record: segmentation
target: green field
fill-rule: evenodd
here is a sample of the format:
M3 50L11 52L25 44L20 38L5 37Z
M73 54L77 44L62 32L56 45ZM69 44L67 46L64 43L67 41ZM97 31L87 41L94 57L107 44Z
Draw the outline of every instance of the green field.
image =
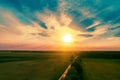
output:
M83 62L82 66L83 65L84 66L83 69L85 76L84 74L85 80L120 80L120 71L119 73L120 69L120 59L118 60L116 60L112 59L114 60L110 59L112 60L104 59L83 59L82 63Z
M0 80L57 80L59 78L66 68L70 63L70 58L72 53L68 54L69 53L59 52L43 52L35 51L37 52L31 51L0 51Z
M120 80L120 71L119 73L120 69L120 52L118 51L119 52L113 51L93 51L91 52L84 52L80 53L77 59L72 63L72 67L70 68L68 73L67 74L67 75L64 80Z
M120 80L120 52L118 51L92 51L74 52L61 52L39 51L0 51L0 80L58 80L67 67L68 66L71 64L71 66L66 75L64 79L61 80ZM75 58L76 57L78 58Z

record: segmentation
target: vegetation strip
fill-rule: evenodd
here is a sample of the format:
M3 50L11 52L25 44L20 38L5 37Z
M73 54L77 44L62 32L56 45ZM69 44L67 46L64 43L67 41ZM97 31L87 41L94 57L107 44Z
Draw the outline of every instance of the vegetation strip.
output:
M70 68L71 68L71 64L70 64L62 75L58 80L63 80L66 76Z
M58 80L64 80L66 76L72 65L72 64L70 64L62 75ZM78 57L77 55L72 61L73 64L75 61ZM73 58L73 57L72 56L72 58Z

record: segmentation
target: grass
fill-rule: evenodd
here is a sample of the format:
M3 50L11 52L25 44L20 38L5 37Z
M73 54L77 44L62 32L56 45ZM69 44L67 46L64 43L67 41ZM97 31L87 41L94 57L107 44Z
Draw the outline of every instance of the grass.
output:
M74 52L64 52L40 51L0 51L0 80L58 80L58 79L62 74L70 63L71 65L71 67L68 72L67 75L64 80L120 80L120 58L120 52L118 51L92 51ZM76 53L78 57L74 61L73 59L76 55Z
M83 71L81 63L79 59L77 59L72 63L71 67L68 72L67 75L64 80L83 80L83 75L84 77L83 72Z
M37 52L31 51L0 51L0 80L57 80L61 75L64 71L66 67L70 64L70 60L71 54L69 54L61 52L45 52L35 51Z
M86 80L120 80L120 71L119 73L120 69L120 60L115 60L101 59L83 59L82 63L83 61L83 67L84 65L83 69L85 73L84 78L85 76Z
M119 73L120 69L120 52L118 51L91 51L93 52L86 51L88 52L83 52L79 53L79 55L77 59L72 63L72 67L70 68L68 73L67 74L67 75L64 80L120 80L120 71Z

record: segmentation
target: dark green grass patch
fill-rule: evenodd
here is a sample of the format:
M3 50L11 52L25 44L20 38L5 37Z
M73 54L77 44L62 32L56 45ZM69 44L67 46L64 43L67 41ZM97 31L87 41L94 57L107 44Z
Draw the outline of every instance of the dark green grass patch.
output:
M46 52L40 51L0 51L0 80L57 80L61 75L64 71L66 67L70 64L70 60L71 54L69 54L65 52L54 52L44 51Z
M78 52L79 54L78 53L78 58L73 62L71 67L68 72L67 75L64 80L120 80L120 71L119 73L120 69L120 51L85 51L83 52Z

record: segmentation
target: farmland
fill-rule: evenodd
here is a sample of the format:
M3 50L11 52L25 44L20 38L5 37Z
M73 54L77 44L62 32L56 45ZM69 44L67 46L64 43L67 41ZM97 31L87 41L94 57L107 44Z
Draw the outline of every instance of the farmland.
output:
M31 51L1 51L0 54L0 80L57 80L61 75L64 71L68 65L69 63L70 65L70 55L72 55L67 53L61 52L47 52Z
M90 52L83 52L83 54L80 53L78 57L72 64L71 68L70 68L68 73L67 74L67 75L64 80L120 80L120 71L119 73L120 69L120 52L114 51L94 51Z
M69 65L71 65L71 66L66 75L64 79L61 80L120 80L120 55L119 57L120 53L119 51L90 51L72 52L65 52L57 51L59 52L49 51L0 51L0 80L58 80ZM75 58L76 57L78 58Z

